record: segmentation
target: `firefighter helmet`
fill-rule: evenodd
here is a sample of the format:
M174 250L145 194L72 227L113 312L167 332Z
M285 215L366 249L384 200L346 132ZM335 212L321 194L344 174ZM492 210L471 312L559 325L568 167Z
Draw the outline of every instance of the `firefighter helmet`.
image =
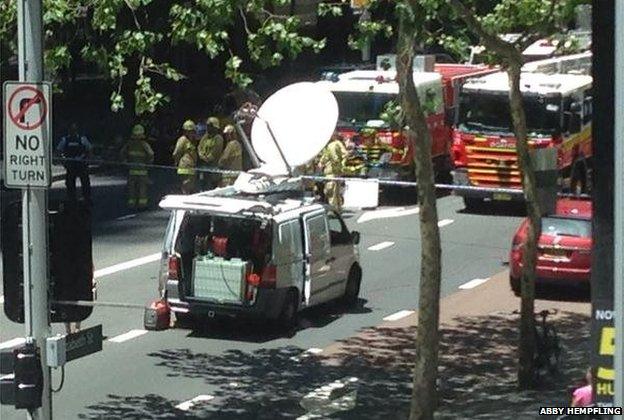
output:
M132 138L136 139L140 139L144 137L145 135L145 130L143 126L139 124L137 124L133 126L131 133Z
M213 116L207 119L206 124L215 128L218 129L220 128L220 122L218 118Z
M187 120L183 123L182 128L183 130L188 131L193 131L197 128L196 127L195 123L191 120Z

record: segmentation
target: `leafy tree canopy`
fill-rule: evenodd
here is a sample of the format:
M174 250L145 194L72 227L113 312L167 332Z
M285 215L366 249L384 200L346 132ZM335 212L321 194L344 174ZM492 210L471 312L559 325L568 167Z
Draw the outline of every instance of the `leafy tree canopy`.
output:
M114 112L124 108L127 101L122 94L123 83L134 83L134 110L137 115L152 113L170 99L157 88L156 80L180 81L185 76L171 64L170 58L177 47L192 48L212 58L225 60L225 76L236 85L244 88L253 81L244 70L243 56L263 68L279 65L285 59L293 59L305 50L320 51L325 42L301 34L299 19L284 12L288 10L289 0L172 0L164 1L142 0L44 0L45 66L48 78L54 80L76 62L89 63L113 82L114 88L111 95L111 107ZM0 41L3 51L16 51L16 2L6 1L0 3ZM233 41L235 37L243 40L242 47ZM244 33L241 37L236 33L242 26ZM6 60L12 54L2 54L2 60Z

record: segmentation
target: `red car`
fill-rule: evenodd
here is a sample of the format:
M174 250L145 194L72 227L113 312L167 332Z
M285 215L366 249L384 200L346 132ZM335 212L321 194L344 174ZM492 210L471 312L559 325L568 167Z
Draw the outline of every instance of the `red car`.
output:
M589 289L591 266L592 232L592 205L590 200L564 198L557 201L555 214L542 218L542 233L538 242L537 281L535 285L549 285L569 287L576 286ZM513 239L510 255L510 285L516 295L520 296L520 281L522 269L522 258L523 244L527 235L528 219L525 219L516 232Z

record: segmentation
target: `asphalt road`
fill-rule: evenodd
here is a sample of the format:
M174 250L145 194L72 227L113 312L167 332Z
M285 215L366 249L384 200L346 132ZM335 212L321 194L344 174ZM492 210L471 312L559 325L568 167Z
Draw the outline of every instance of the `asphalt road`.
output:
M178 328L160 332L143 331L143 312L137 309L97 308L82 327L102 324L106 339L102 352L68 363L65 370L65 382L62 390L53 396L54 416L58 419L94 418L165 418L292 418L306 414L298 403L305 394L342 376L340 367L328 372L315 369L313 364L302 363L309 349L321 349L355 334L364 327L380 325L385 317L400 318L399 312L412 310L417 306L420 245L417 205L385 206L377 210L352 214L346 219L350 228L361 232L360 250L364 276L359 307L346 311L337 305L326 305L303 314L298 330L292 337L281 336L258 325L232 321L214 323L199 331ZM95 206L97 216L94 231L94 258L98 284L98 300L142 305L157 296L158 254L160 250L168 213L157 210L132 215L123 209L123 185L113 178L96 181ZM457 291L459 287L475 279L485 279L503 270L513 232L521 219L515 214L465 214L460 198L445 195L437 200L443 247L443 272L442 295L447 296ZM23 326L8 321L2 312L0 316L0 348L23 334ZM24 418L25 414L4 406L0 410L2 420ZM53 386L58 387L60 371L53 371ZM64 332L63 325L53 325L54 332ZM134 262L111 269L101 270L129 261ZM468 284L478 288L479 280Z

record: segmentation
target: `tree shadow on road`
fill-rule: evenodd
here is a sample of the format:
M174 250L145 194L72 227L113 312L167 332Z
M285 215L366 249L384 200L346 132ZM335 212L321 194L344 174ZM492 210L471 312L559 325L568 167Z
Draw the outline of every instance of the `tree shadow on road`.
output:
M247 351L231 349L217 355L194 351L183 346L150 353L158 368L166 375L180 378L181 388L184 379L203 380L214 399L184 412L174 407L180 402L153 395L137 396L122 396L110 395L107 401L90 406L81 418L150 418L267 419L296 418L307 413L299 404L306 394L333 381L351 377L359 378L353 386L357 393L355 408L334 413L327 417L349 419L407 419L411 390L411 377L415 327L376 327L363 330L360 335L342 341L338 347L321 356L306 354L302 348L285 346ZM569 312L560 312L553 320L565 349L561 375L542 384L539 390L519 393L516 388L516 344L518 333L518 316L507 313L498 313L482 316L460 318L442 327L440 349L440 402L437 418L535 418L539 405L565 405L568 401L568 387L582 377L588 362L589 317Z
M197 320L191 325L180 325L180 327L189 329L188 337L206 338L233 341L263 343L286 337L291 338L301 331L313 328L323 328L347 314L362 314L369 313L373 310L366 306L367 300L360 298L356 305L348 307L336 302L330 302L322 304L301 312L297 327L291 330L284 330L273 322L265 320L222 318L212 318L204 317Z

